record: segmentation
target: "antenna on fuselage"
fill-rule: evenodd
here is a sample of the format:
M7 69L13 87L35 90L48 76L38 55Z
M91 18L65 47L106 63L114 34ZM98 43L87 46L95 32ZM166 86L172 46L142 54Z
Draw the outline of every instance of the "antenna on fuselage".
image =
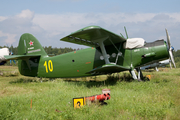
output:
M121 37L125 38L126 39L128 39L128 36L127 31L125 25L124 28L126 34L126 38L120 33Z
M120 32L121 37L126 38L121 34Z
M125 25L124 28L126 35L127 40L128 38L128 36L127 31Z

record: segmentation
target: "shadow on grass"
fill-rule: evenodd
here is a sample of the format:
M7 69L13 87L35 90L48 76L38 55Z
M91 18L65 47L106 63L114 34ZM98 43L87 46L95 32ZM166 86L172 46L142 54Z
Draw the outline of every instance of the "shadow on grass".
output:
M88 81L84 80L84 81L77 80L73 80L69 78L70 79L63 80L66 82L71 82L75 83L75 84L80 86L80 85L84 84L89 88L94 86L96 87L105 86L112 85L116 85L118 81L119 82L132 82L134 81L130 74L128 74L124 73L121 77L119 74L116 74L108 75L106 80L102 81L97 80L95 76L95 79L92 79ZM84 79L86 79L85 77Z
M12 81L8 82L11 84L20 83L34 83L32 82L36 83L40 82L42 81L40 79L29 79L31 78L27 79L19 78L21 79L19 79ZM42 82L46 82L50 80L45 79L47 80L42 80L43 81Z
M12 81L8 82L11 84L18 83L25 83L38 82L36 80L30 79L25 79L21 78L14 81Z
M151 69L146 69L142 71L149 72L155 72L157 70Z

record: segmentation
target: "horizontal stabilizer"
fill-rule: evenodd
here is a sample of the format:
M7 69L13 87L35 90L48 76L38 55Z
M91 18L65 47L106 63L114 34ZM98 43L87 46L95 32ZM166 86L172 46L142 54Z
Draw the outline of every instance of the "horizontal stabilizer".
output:
M35 57L42 56L40 55L13 55L11 56L7 55L3 57L7 58L5 59L8 60L16 60L21 59L19 60L24 60Z
M130 70L130 68L128 68L121 66L113 64L105 64L105 65L98 67L86 73L89 74L97 75L102 74L109 74L119 72L126 70Z

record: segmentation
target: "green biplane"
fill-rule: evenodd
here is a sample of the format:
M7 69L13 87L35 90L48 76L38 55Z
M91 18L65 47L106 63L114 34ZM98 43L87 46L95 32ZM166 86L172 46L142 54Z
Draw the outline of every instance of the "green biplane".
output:
M18 51L18 55L9 56L5 56L6 60L14 59L18 59L18 68L20 73L25 76L52 78L67 78L82 77L100 75L106 74L110 74L128 70L131 74L134 79L143 79L143 76L140 67L155 62L166 59L171 55L171 59L174 63L170 44L169 37L167 30L166 30L168 42L168 46L165 40L158 40L154 42L149 43L145 43L145 41L141 38L126 39L122 36L113 33L98 26L88 26L73 33L61 39L63 41L69 42L77 44L89 46L90 48L80 50L56 56L49 57L37 39L32 35L28 33L23 34L20 38L19 42ZM134 69L137 69L138 75L135 74Z

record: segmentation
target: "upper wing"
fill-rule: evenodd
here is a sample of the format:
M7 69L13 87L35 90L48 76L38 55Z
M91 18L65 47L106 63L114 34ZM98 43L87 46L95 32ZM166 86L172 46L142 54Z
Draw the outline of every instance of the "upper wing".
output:
M63 41L74 43L78 44L83 45L94 47L98 47L99 46L97 41L101 41L100 40L104 41L104 45L106 46L112 44L111 41L115 44L116 43L122 42L126 41L126 39L118 35L104 29L98 26L89 26L87 27L86 27L75 32L61 39ZM108 39L110 40L107 40Z

